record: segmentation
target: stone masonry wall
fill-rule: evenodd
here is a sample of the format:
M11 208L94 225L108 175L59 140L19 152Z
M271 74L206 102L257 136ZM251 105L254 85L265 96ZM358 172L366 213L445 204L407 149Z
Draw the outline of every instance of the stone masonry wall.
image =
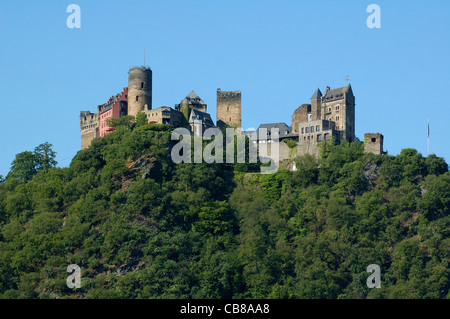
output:
M217 114L216 125L219 127L224 127L228 126L230 127L241 128L241 91L222 91L219 89L217 89Z
M379 155L383 154L383 142L384 138L382 134L380 133L365 133L364 138L364 152L369 153L371 153Z

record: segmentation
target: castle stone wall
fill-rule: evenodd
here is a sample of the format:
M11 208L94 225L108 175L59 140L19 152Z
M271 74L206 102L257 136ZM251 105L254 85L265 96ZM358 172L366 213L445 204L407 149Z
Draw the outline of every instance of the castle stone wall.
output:
M145 112L147 117L148 123L167 124L173 125L174 127L178 127L182 125L182 118L183 114L178 111L166 106L161 107L153 110L149 110Z
M81 144L81 149L84 149L90 146L91 143L94 138L99 137L99 118L97 113L92 113L89 111L80 111L80 122Z
M99 131L97 127L96 129L82 133L81 134L81 149L83 150L87 148L91 145L92 140L98 137L99 137Z
M258 155L264 158L268 158L272 159L275 163L278 168L282 162L286 160L290 159L296 156L295 151L289 148L285 142L279 141L281 142L267 143L262 143L252 144L257 146ZM278 156L275 150L278 146Z
M292 133L296 133L295 134L299 133L299 124L304 122L308 122L308 115L311 111L311 105L309 104L304 104L297 108L294 112L292 118Z
M364 152L367 153L372 153L378 155L384 154L383 153L383 148L384 136L380 133L365 133L364 138Z
M219 89L217 89L217 114L216 123L218 127L230 127L241 128L241 91L222 91Z

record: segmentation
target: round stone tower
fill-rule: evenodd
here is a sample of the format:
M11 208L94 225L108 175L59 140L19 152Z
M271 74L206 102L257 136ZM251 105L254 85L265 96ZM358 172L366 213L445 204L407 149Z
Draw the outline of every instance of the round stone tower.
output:
M152 70L148 67L135 67L130 69L128 73L129 77L128 80L128 115L136 116L136 114L142 111L152 110Z

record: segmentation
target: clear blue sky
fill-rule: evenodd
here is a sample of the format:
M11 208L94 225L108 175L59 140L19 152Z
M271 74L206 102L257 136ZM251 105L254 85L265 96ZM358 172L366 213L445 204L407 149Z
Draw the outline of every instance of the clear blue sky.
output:
M404 148L415 148L423 154L427 154L427 118L430 118L431 136L430 151L449 160L450 154L448 125L450 114L447 96L450 88L450 0L402 1L360 0L278 1L250 0L228 1L178 1L162 0L132 1L55 0L51 1L0 1L0 68L1 72L0 83L0 174L6 175L16 153L29 150L46 141L53 143L60 166L67 166L80 147L79 114L81 110L96 111L96 107L127 86L127 73L130 67L143 65L144 47L147 53L147 63L153 69L153 106L158 107L163 105L174 106L193 89L208 105L208 112L216 119L216 89L242 91L242 128L257 127L260 123L285 122L290 125L293 111L301 104L307 103L318 86L323 91L328 84L332 88L346 86L345 75L349 74L356 99L356 134L362 140L365 132L382 132L385 137L385 149L391 154L397 154ZM376 2L381 8L381 29L368 29L366 6ZM68 29L66 7L73 2L81 7L81 29Z

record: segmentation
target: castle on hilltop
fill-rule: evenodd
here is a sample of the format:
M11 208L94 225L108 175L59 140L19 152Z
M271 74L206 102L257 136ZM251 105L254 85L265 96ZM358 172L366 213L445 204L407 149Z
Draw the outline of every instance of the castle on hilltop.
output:
M110 97L106 103L97 107L97 114L89 111L80 111L81 150L89 147L93 139L102 137L112 132L113 128L109 127L107 120L112 117L117 118L127 115L135 116L142 111L146 115L148 123L169 124L175 127L187 127L193 136L200 136L205 129L212 127L226 127L241 128L241 91L223 91L217 89L217 106L216 126L207 110L207 104L192 90L179 104L175 104L174 108L162 106L153 110L152 103L152 70L148 67L134 67L128 71L128 87L123 89L119 94ZM294 141L297 145L295 155L311 154L315 156L320 155L320 141L332 141L337 144L344 140L351 142L355 139L355 97L350 84L345 87L333 89L327 87L323 94L318 87L311 98L309 104L302 104L293 112L291 127L284 123L261 124L257 131L267 130L267 138L260 138L262 134L257 134L258 138L252 142L256 144L270 142L271 129L278 129L280 141L287 139ZM365 151L377 154L383 154L383 135L379 133L366 133L364 139ZM293 155L286 143L280 143L280 160L288 159ZM256 131L246 131L242 133L250 136Z

